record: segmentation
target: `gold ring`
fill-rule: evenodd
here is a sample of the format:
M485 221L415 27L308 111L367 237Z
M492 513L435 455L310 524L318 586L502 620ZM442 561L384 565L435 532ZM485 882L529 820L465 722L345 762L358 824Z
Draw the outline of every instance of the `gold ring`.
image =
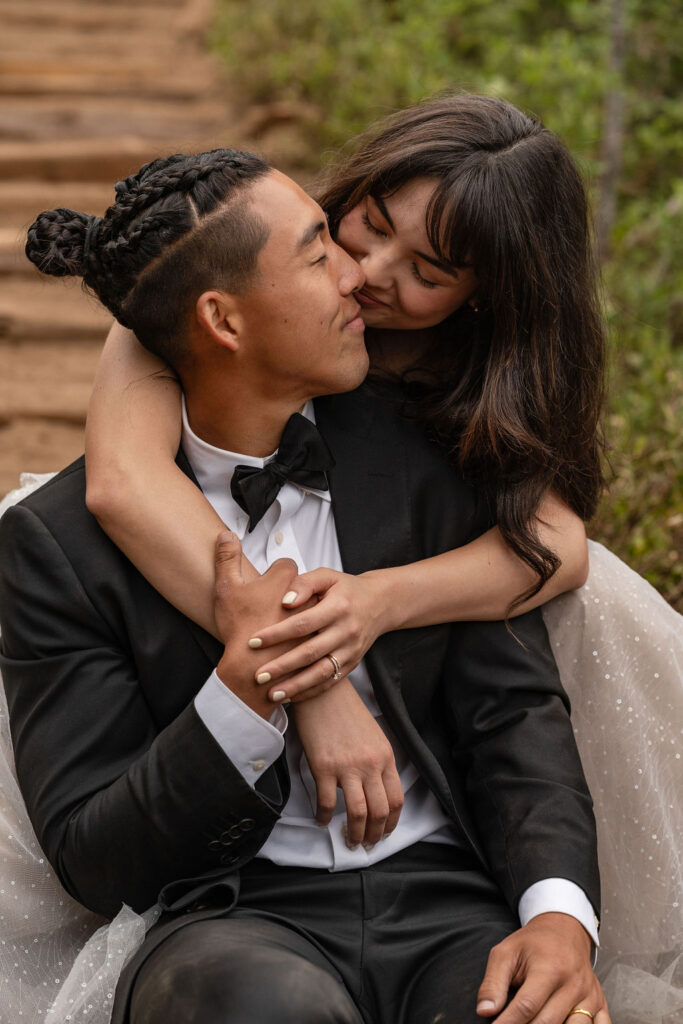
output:
M569 1017L575 1014L580 1014L585 1015L594 1021L594 1016L589 1010L582 1008L575 1008L570 1012Z
M331 678L335 681L341 680L342 676L341 668L339 663L335 656L331 654L324 656L331 661L334 670L334 674Z

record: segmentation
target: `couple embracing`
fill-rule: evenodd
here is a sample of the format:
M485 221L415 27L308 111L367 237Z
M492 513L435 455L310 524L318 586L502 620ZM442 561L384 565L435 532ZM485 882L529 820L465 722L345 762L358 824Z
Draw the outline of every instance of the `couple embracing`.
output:
M39 840L67 892L93 911L111 918L124 902L139 912L157 902L162 913L117 983L113 1019L118 1022L462 1024L490 1018L509 1024L611 1019L592 967L600 902L594 816L558 674L538 605L586 576L583 526L599 495L603 334L595 298L583 188L570 158L554 135L502 101L462 96L433 101L396 117L367 138L318 203L258 157L229 150L158 160L116 186L116 201L102 219L63 210L42 213L29 232L27 256L46 273L80 275L118 321L105 348L89 421L88 488L81 460L4 515L1 529L2 660L19 782Z

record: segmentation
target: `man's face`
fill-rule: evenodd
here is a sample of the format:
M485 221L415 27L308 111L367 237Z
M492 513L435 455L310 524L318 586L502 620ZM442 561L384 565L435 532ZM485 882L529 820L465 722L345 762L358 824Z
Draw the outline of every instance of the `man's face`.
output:
M302 400L319 395L348 391L360 385L368 370L368 358L364 342L364 325L353 292L362 286L365 277L359 266L331 239L322 209L288 177L274 170L251 188L249 203L270 229L269 237L258 258L258 273L239 303L244 340L239 353L242 369L258 383L258 390L264 397Z

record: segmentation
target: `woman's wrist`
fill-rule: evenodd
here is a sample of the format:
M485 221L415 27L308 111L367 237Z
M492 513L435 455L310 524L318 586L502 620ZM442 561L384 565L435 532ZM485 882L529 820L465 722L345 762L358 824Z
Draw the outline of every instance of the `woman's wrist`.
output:
M359 579L363 580L368 590L368 603L372 611L373 631L377 637L389 632L402 628L405 624L405 601L402 597L399 576L400 570L396 568L371 570L360 575Z

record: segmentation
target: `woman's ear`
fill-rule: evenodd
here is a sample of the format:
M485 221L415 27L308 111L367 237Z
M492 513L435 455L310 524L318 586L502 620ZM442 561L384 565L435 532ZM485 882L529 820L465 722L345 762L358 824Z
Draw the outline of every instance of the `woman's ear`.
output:
M195 314L198 327L206 335L208 340L235 351L239 349L243 325L236 298L228 293L217 291L209 291L204 293L198 298L195 308Z

